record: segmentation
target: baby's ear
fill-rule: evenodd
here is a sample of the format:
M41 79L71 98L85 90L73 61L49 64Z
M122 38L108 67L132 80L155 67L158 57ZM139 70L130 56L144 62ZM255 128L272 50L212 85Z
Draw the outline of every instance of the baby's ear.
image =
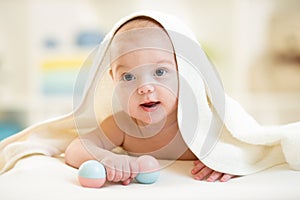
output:
M112 79L113 79L113 76L112 69L109 69L109 73Z

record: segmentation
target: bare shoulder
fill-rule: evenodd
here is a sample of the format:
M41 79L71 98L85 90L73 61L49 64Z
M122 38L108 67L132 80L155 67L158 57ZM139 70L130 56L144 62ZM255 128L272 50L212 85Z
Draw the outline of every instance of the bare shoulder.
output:
M118 126L113 115L112 115L110 116L109 116L105 119L103 121L100 125L105 135L107 136L109 140L117 146L121 146L123 143L124 137L124 133ZM118 112L117 115L119 114Z

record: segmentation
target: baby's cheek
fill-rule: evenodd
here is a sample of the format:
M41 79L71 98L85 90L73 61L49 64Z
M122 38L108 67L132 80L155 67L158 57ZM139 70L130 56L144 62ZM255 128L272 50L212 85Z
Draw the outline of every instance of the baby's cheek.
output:
M173 91L171 91L165 88L164 88L159 91L159 95L161 98L167 110L170 111L174 110L178 105L177 93L173 93Z
M134 96L135 90L131 87L126 87L126 85L121 85L120 83L115 89L113 94L115 101L114 100L113 104L117 104L121 105L121 106L124 111L128 111L128 108L131 103L134 103Z

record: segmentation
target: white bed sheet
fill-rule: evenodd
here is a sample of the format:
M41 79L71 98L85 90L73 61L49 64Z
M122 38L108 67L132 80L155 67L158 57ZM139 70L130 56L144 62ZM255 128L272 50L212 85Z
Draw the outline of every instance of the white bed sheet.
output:
M277 200L288 199L286 200L300 199L300 172L296 171L290 170L287 165L280 165L259 173L243 177L236 178L224 183L218 182L210 183L202 181L197 181L192 178L190 171L193 165L191 161L177 161L166 168L162 170L159 180L155 183L150 185L135 183L125 186L118 184L112 184L106 183L104 187L97 189L81 187L77 180L77 170L68 166L60 159L38 155L25 158L19 161L13 169L6 173L0 176L0 200L52 200L56 199L73 200L80 200L85 199L90 200L131 199L203 199L207 200L212 199L228 199L232 200L237 199L268 199Z

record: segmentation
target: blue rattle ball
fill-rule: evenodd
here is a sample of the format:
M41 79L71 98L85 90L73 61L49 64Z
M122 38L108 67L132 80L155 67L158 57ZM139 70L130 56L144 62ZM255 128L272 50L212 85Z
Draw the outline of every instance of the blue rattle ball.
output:
M146 155L138 158L137 161L139 165L140 172L139 173L135 178L139 183L146 184L151 184L157 181L158 177L159 179L160 171L159 172L160 167L159 163L154 157Z
M145 184L151 184L155 182L156 182L159 177L160 174L159 171L155 171L157 172L140 173L137 175L135 179L140 183Z
M95 160L90 160L85 162L79 167L78 174L78 179L80 184L84 187L95 188L99 188L103 186L106 180L106 171L104 166L99 162Z

